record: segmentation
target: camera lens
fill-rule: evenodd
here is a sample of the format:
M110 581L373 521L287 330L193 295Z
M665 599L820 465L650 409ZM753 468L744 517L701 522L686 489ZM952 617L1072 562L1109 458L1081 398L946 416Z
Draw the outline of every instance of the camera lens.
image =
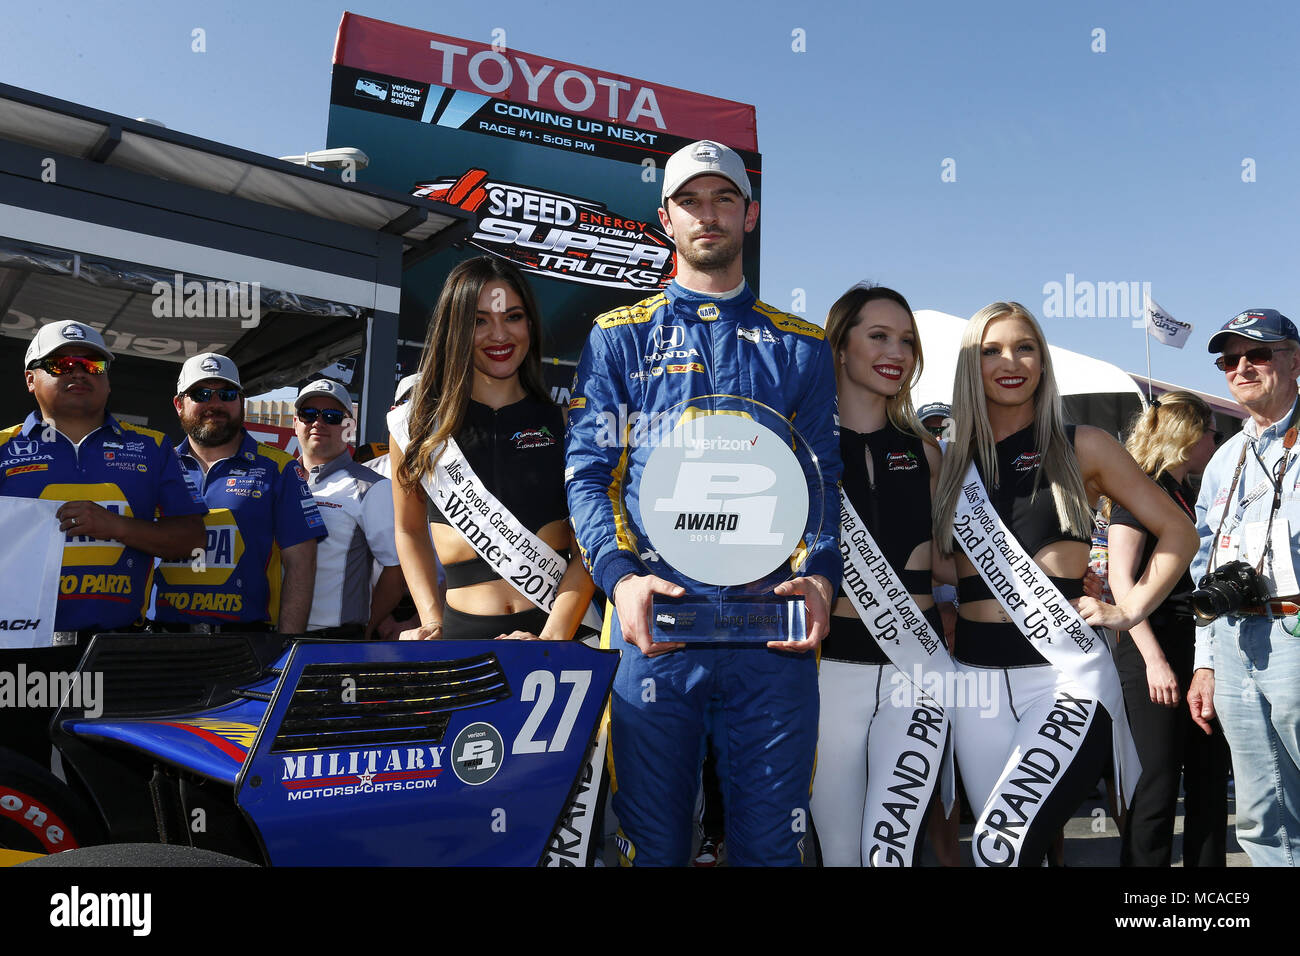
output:
M1211 621L1232 610L1241 603L1239 598L1234 605L1231 585L1226 587L1223 583L1207 579L1202 580L1202 588L1193 591L1191 598L1194 613L1201 621Z

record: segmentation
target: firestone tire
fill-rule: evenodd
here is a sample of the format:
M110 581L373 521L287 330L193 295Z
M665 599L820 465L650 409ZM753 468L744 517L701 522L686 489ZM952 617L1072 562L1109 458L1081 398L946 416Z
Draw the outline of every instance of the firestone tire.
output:
M168 867L255 867L259 865L239 858L216 852L184 846L156 844L109 844L60 853L52 856L42 857L19 864L24 867L102 867L106 868L139 867L151 868Z
M40 853L55 853L103 842L104 834L96 814L69 787L40 765L15 752L0 747L0 848Z

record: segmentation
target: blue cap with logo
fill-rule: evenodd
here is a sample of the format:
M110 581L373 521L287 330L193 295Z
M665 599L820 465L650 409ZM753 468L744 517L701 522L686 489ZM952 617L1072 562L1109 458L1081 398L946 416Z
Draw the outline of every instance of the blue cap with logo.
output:
M1210 337L1208 351L1212 353L1221 351L1221 343L1226 336L1237 335L1260 342L1268 343L1289 340L1300 342L1300 335L1295 324L1288 317L1273 309L1251 309L1237 315Z
M917 418L923 422L927 418L935 416L951 417L952 411L950 404L942 402L932 402L923 406L917 410Z

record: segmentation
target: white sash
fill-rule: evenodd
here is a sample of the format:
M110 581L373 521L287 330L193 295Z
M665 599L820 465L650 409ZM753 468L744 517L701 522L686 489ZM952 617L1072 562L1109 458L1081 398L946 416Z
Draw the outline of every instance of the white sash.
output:
M955 796L955 777L952 771L952 745L949 714L945 707L951 703L956 682L953 663L944 644L942 633L937 635L845 494L841 489L840 548L843 565L842 591L857 612L868 632L896 668L915 688L915 700L931 711L938 711L946 745L941 760L930 763L930 768L942 766L941 781L945 812L950 812Z
M425 472L420 482L433 504L446 516L451 527L523 597L548 614L552 609L557 589L568 563L549 545L521 524L475 474L455 440L449 437L432 472ZM407 424L409 404L388 412L387 423L394 442L404 454L409 443ZM602 623L590 605L582 622L598 630Z
M987 492L973 461L963 480L953 525L954 536L1007 615L1034 647L1061 674L1058 689L1073 689L1090 700L1099 701L1111 717L1116 787L1124 804L1129 805L1141 768L1126 715L1120 681L1106 641L1089 626L1023 548L988 501Z

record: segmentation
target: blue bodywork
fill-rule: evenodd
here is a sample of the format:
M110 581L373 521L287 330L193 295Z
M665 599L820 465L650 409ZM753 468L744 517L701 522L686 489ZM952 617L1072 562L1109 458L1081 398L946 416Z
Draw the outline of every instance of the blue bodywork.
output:
M605 708L619 655L573 642L468 641L343 643L303 641L293 643L257 678L224 695L235 698L204 709L140 716L118 710L97 719L60 715L61 733L96 752L94 760L118 758L136 766L148 762L202 795L225 794L246 822L267 863L279 865L537 865L556 834L571 795L590 783L589 748ZM93 652L82 667L95 667Z

